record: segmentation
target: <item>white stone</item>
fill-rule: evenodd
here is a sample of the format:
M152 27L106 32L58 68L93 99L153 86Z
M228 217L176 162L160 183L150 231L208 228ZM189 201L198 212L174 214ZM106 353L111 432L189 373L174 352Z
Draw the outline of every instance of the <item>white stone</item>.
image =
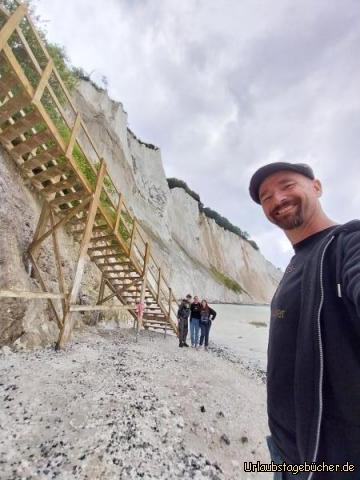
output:
M3 346L0 351L2 355L6 355L5 356L10 354L12 353L11 349L7 346Z

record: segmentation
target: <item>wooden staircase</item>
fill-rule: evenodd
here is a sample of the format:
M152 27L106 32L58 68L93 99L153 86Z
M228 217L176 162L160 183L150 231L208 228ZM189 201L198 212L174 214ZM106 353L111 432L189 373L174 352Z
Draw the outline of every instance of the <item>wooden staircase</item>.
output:
M177 333L177 302L157 263L151 253L151 246L139 224L126 206L123 196L117 189L107 171L105 159L101 158L89 133L30 18L24 5L20 5L13 13L0 8L0 142L17 164L25 182L37 191L43 203L43 207L33 241L29 248L29 254L42 289L52 308L60 328L59 347L63 346L69 339L72 331L72 312L82 310L128 310L134 318L138 329L142 327ZM36 259L40 245L50 236L53 240L59 287L58 297L62 303L62 313L59 312L44 280ZM57 229L65 224L80 243L79 257L72 283L68 291L62 268ZM86 258L90 259L101 272L101 283L97 305L87 306L78 305L77 300ZM103 305L111 299L120 301L119 306Z

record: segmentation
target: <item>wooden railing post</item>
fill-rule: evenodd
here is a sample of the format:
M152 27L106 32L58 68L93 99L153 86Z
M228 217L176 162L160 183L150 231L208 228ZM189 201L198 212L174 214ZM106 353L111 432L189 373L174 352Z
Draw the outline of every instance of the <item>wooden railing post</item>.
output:
M76 119L72 130L71 135L66 151L66 155L67 159L72 157L72 152L76 139L78 133L81 125L81 117L79 113L77 113Z
M77 296L79 291L85 264L85 260L92 233L92 230L100 200L104 177L106 173L106 163L102 160L98 174L95 191L89 209L87 220L80 247L80 251L72 288L68 300L67 311L64 317L63 326L60 332L59 339L57 345L58 348L63 348L64 346L70 338L72 330L72 318L70 308L72 304L76 303Z
M137 223L135 218L134 217L133 224L133 225L131 237L129 251L129 255L131 259L131 253L134 245L136 232L136 223Z
M159 268L158 278L158 282L157 297L157 303L159 303L160 296L160 292L161 278L161 268Z
M169 288L169 302L168 309L169 307L168 318L170 319L171 312L172 296L172 290L173 289Z
M51 74L53 70L53 61L50 59L48 62L37 87L32 101L35 103L39 102L42 96L49 79Z
M119 195L117 210L116 214L116 218L114 228L114 232L115 234L118 230L120 222L121 214L121 209L123 201L123 196L121 192Z
M145 300L146 291L147 277L147 273L149 261L150 252L150 248L148 243L147 242L145 248L144 263L140 295L140 301L139 303L140 305L138 318L136 332L136 336L138 336L139 329L142 327L143 314L145 306L144 304Z

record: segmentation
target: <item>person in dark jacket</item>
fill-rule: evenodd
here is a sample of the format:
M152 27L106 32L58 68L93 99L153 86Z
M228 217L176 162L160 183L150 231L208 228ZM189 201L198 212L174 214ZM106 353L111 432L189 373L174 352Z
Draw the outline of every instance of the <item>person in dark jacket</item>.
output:
M323 188L308 165L280 162L267 165L257 170L250 181L250 197L261 206L268 220L282 229L293 246L295 252L272 299L268 352L267 389L268 416L271 435L268 440L271 456L279 463L309 465L296 478L309 480L360 479L360 221L355 220L339 226L327 216L322 209L319 199ZM294 479L293 473L277 472L274 479ZM327 465L348 465L343 472L329 469Z
M188 294L185 299L183 299L179 307L177 315L178 320L179 340L179 347L187 347L189 346L186 342L188 331L188 321L190 314L190 308L191 298L192 298L190 294Z
M209 306L206 300L201 300L200 322L200 326L201 332L199 345L202 346L204 342L204 347L207 352L208 348L209 334L212 323L216 316L216 312Z
M194 348L198 348L199 344L200 317L201 305L197 296L194 296L194 300L191 305L190 323L191 345Z

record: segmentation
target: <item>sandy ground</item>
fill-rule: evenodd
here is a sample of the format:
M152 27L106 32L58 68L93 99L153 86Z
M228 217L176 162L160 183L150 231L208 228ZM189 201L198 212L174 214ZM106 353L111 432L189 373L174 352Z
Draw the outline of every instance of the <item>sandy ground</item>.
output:
M0 393L0 479L7 479L178 479L252 479L269 480L269 474L244 473L243 462L269 462L265 439L267 433L264 383L257 376L243 368L241 364L225 358L221 350L214 348L208 352L178 347L177 338L143 331L137 343L130 329L104 329L93 327L76 333L64 352L56 352L51 348L28 352L1 354Z

